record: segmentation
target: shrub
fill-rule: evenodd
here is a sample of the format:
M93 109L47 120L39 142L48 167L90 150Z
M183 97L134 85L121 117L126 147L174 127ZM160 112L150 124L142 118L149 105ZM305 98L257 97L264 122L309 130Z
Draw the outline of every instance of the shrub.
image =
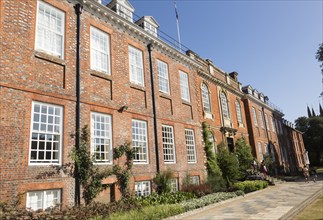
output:
M173 204L192 199L197 197L192 193L186 192L175 192L173 193L164 193L160 194L154 193L146 197L136 197L135 199L137 204L141 206L147 206L163 204Z
M173 204L169 205L148 206L138 210L134 210L127 212L121 212L115 213L103 219L110 220L129 220L129 219L133 220L158 219L162 219L175 215L179 214L184 212L184 208L181 206L176 204Z
M240 175L239 173L239 178L244 178L248 170L250 170L253 160L253 158L250 145L249 145L245 142L244 138L240 138L236 141L235 148L235 153L238 159L239 163L239 169Z
M200 197L204 196L213 192L212 189L209 184L203 184L195 185L189 184L191 185L185 185L182 190L185 192L193 193L196 197Z
M155 179L154 177L154 181L156 185L156 192L159 194L163 193L167 193L171 192L171 179L173 175L172 171L169 168L168 170L161 172L157 173Z
M207 167L208 175L211 176L222 178L222 174L217 162L217 159L215 153L214 154L213 144L210 140L210 136L212 135L206 122L204 122L202 123L203 131L203 138L205 145L204 149L206 154L207 160Z
M256 181L250 181L238 182L233 185L233 188L237 190L240 190L246 193L247 193L258 190L265 188L268 186L268 182L266 181L258 180L254 180Z
M227 146L222 142L219 146L219 152L217 158L219 166L221 169L223 178L225 179L228 188L229 187L233 184L232 183L236 182L239 177L239 165L237 157L232 153L230 153Z
M204 196L200 198L194 199L180 203L181 206L187 211L199 208L215 203L232 198L237 197L236 193L232 192L220 192L212 194L211 194Z

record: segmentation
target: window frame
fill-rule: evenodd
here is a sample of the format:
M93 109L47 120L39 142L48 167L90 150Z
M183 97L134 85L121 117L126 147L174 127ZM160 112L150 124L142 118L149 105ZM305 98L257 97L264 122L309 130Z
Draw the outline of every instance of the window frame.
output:
M111 75L111 60L110 52L111 54L110 47L110 34L107 33L93 26L90 26L90 65L91 69L97 71L102 72L108 75ZM103 49L99 48L95 48L95 46L93 43L94 39L93 38L94 33L95 34L100 38L102 37L106 42L106 51ZM98 53L103 57L103 56L106 57L106 69L99 67L102 66L103 66L101 61L96 61L94 64L93 61L94 59L98 59L97 58L94 54L94 51ZM99 65L95 65L98 63L100 63ZM102 46L101 44L99 47Z
M268 116L265 112L264 116L265 116L266 127L268 131L270 131L270 127L269 123Z
M136 181L134 184L134 192L137 197L143 197L147 196L151 194L151 181ZM135 189L138 187L143 185L144 184L148 184L144 187L148 187L148 191L144 191L142 195L140 194L139 196L138 193L139 191Z
M163 149L164 161L165 164L172 164L176 163L176 150L175 145L174 130L173 126L167 125L162 125L162 136L163 142L162 140L163 145ZM168 136L164 136L164 133L166 132L169 134L171 134L171 138L168 134ZM166 139L171 140L171 142L165 142ZM166 161L166 157L170 157L173 159L167 159ZM172 151L172 153L165 153L169 151ZM168 131L163 130L165 129L169 130ZM172 130L170 132L169 128L170 129Z
M189 179L190 185L200 185L200 176L190 176Z
M261 161L260 161L261 163L264 159L263 150L262 151L262 146L261 142L258 142L258 148L259 154Z
M63 124L64 114L64 110L63 106L41 102L36 101L32 101L31 120L30 129L29 152L28 165L31 166L57 165L61 165L62 161L63 138L64 122ZM51 152L52 154L57 151L53 149L54 144L58 142L57 159L45 160L47 149L47 144L51 142ZM39 155L41 141L44 142L43 150L44 154L44 160L39 160ZM36 154L36 159L31 159L32 155L33 147L33 140L35 140L37 145ZM52 140L47 142L46 139L39 139L41 134L43 134L45 138L49 135L53 135ZM46 121L42 122L43 116L42 118L43 112L43 106L47 107L46 108L46 115L45 113ZM48 110L50 107L53 108L53 114L48 115ZM35 112L35 105L39 105L39 112ZM36 133L38 138L37 139L33 139L33 133ZM52 126L53 132L48 132L49 126ZM38 121L35 121L35 116L38 113L39 117ZM38 124L38 130L34 129L34 124ZM48 122L50 117L52 117L53 122L51 123ZM54 134L59 136L58 140L55 140ZM58 108L59 110L59 115L55 115ZM44 125L45 127L45 131L41 130ZM59 132L55 132L58 126ZM58 117L58 122L56 121ZM46 140L42 141L41 140Z
M185 129L185 141L186 145L187 161L189 163L197 163L196 148L194 133L194 130L192 129Z
M143 143L145 143L145 147L146 153L144 154L139 154L141 155L145 155L146 159L142 160L137 159L139 160L134 159L136 158L137 151L135 151L134 158L133 160L134 164L149 164L149 155L148 148L149 150L148 141L148 126L146 121L136 119L132 119L132 146L134 149L139 147L135 146L134 147L134 135L136 135L138 136L138 140L135 140L135 141L139 142L140 141ZM139 123L145 126L143 132L145 133L139 134L141 133L134 134L134 129L140 130L139 129L141 128L134 128L134 121L135 123ZM145 141L141 141L139 137L141 134L145 139Z
M228 101L226 94L222 91L221 93L220 91L220 99L221 105L222 115L224 119L230 119L230 113Z
M45 210L48 208L52 207L53 206L49 206L45 207L45 204L48 203L47 198L45 195L45 193L50 192L57 192L57 198L50 202L56 201L57 202L53 208L58 205L61 205L62 197L61 198L62 194L61 189L52 189L48 190L42 190L28 191L26 197L26 208L35 211L42 209L40 210ZM31 203L31 195L29 195L33 193L41 193L41 202L42 207L37 209L34 209L30 206L29 206Z
M258 127L258 123L257 118L256 110L253 106L252 108L254 123L254 124L257 128Z
M44 52L51 55L59 57L60 59L64 59L65 51L65 31L66 15L65 11L62 10L52 5L42 1L37 0L37 5L36 23L35 34L35 50L38 51ZM46 11L45 7L48 7L50 9L50 15L48 16L52 17L53 16L51 12L55 12L55 15L60 15L62 19L61 22L61 32L60 32L56 30L51 30L51 27L48 27L48 25L44 24L43 31L43 37L39 37L40 33L42 24L40 23L45 19L40 19L40 7L43 6ZM61 37L60 52L47 48L49 47L46 48L45 44L51 44L54 42L47 42L46 40L50 41L50 38L44 36L47 34L48 36L48 34L52 37L57 35ZM54 38L55 43L57 39L58 38ZM54 28L57 29L57 26ZM57 23L57 19L56 22L54 23Z
M238 123L243 124L242 113L242 111L240 103L237 99L235 102L235 103L237 118Z
M202 103L203 111L206 112L211 112L211 106L210 97L210 93L208 87L205 83L202 83L201 88Z
M112 116L108 114L96 112L92 112L90 113L91 125L90 131L91 136L90 137L91 153L94 157L95 162L93 162L97 165L111 165L113 162L113 153L112 126ZM96 143L94 141L95 139L99 139L101 143L103 138L104 141L108 140L110 145L108 151L108 159L105 158L104 160L98 160L96 159L96 155L97 151L95 149L95 145ZM96 117L100 117L100 123L102 124L101 118L104 117L104 122L105 126L107 126L108 130L97 129L97 124L96 124L98 121L94 120L93 121L93 116L96 120ZM102 132L110 134L106 136L106 135L102 136L101 134L98 137L95 133L95 130L99 130L100 133ZM102 154L106 154L107 149L104 150L106 151L98 151Z
M160 60L157 60L157 67L158 77L159 91L166 94L170 95L170 89L169 76L168 65L167 63ZM165 90L161 88L165 86ZM160 85L164 83L166 85ZM164 70L165 70L165 72L161 71ZM161 65L163 66L160 66Z
M271 119L272 131L276 133L276 130L273 116L271 116Z
M260 120L261 128L265 128L264 127L263 114L261 110L258 110Z
M170 184L171 192L178 192L179 190L178 178L171 178L170 180Z
M145 87L145 82L143 56L143 51L131 45L128 45L128 49L129 67L130 82L139 86Z
M180 70L179 69L180 81L181 95L181 99L186 102L190 103L190 93L189 82L189 78L188 73L184 72Z

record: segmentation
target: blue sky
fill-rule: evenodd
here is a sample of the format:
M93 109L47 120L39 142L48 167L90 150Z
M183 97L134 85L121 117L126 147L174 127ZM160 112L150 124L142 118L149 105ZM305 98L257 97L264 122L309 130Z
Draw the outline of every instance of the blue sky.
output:
M268 96L270 101L282 109L286 119L292 122L298 117L307 115L306 107L308 105L317 111L319 103L323 101L319 96L322 91L321 74L319 64L314 57L319 45L323 40L323 0L286 1L272 0L265 1L221 0L176 0L179 17L181 43L195 52L203 58L210 58L216 66L227 72L235 71L239 73L238 79L244 85L249 85ZM146 15L153 16L159 24L162 31L177 39L176 19L173 0L128 0L135 7L135 14L141 16Z

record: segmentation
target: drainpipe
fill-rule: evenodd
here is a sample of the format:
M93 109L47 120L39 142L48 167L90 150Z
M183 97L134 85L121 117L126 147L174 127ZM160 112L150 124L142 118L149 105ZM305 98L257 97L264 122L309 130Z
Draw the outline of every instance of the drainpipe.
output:
M80 16L82 13L83 6L78 3L77 3L74 8L75 8L75 12L77 17L76 30L76 122L75 143L76 151L80 150L79 149L80 139L80 82L80 31ZM80 205L80 184L78 168L77 167L75 163L75 174L74 172L75 178L75 205L78 206Z
M158 144L158 138L157 123L156 104L155 92L154 85L154 76L153 71L152 56L151 51L152 53L152 44L148 44L147 47L148 47L149 57L150 70L151 80L152 99L153 108L154 124L154 132L155 146L156 164L156 170L159 174L160 169L159 165L159 161Z

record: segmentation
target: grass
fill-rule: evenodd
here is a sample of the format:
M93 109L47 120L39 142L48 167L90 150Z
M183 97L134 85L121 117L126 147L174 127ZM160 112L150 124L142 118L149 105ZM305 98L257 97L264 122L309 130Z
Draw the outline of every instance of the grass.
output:
M321 194L321 196L315 200L312 204L307 207L301 212L292 219L299 220L319 220L323 219L323 194Z

